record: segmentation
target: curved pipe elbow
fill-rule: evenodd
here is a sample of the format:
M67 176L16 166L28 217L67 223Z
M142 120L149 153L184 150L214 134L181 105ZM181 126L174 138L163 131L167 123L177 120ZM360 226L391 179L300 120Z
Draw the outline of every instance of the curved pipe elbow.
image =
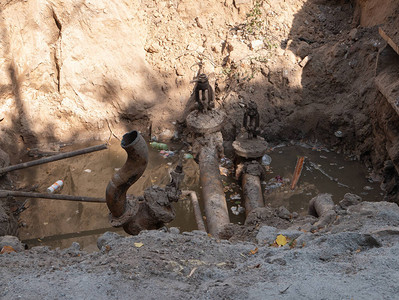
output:
M126 161L122 168L114 174L106 189L106 203L113 217L117 218L122 216L125 212L127 204L126 194L131 185L133 185L142 175L147 167L148 159L148 148L144 139L138 131L131 131L123 136L121 143L122 148L126 151L128 156Z

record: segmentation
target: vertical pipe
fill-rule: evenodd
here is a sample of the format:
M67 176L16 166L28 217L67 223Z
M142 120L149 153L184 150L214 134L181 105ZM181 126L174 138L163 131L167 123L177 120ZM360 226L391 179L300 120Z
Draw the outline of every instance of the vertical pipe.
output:
M246 216L254 209L258 207L264 207L264 203L263 198L261 184L259 176L252 175L250 174L244 173L242 179L242 184L245 204Z
M137 131L132 131L125 134L121 142L121 145L128 155L127 160L120 170L115 173L109 182L106 191L106 199L107 205L113 217L120 217L125 213L126 203L127 205L126 193L130 186L138 180L144 172L147 166L148 160L148 149L144 139Z
M195 191L183 191L181 192L185 195L189 195L193 206L194 214L196 221L198 230L206 232L205 225L203 220L201 211L198 200L197 195Z
M200 177L205 208L205 213L209 232L212 236L217 237L224 226L230 223L227 206L225 198L223 185L220 176L219 166L217 156L217 149L205 146L201 149L199 157Z

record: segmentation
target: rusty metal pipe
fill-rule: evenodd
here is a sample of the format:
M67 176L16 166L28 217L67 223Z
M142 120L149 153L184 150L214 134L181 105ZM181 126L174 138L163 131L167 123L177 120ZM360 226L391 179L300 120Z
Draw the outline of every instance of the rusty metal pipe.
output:
M8 172L9 172L34 166L47 163L76 156L102 150L107 149L108 146L105 144L101 144L103 145L99 145L73 151L59 154L48 157L35 160L19 164L6 167L2 168L0 168L0 176Z
M217 150L213 147L206 146L201 149L199 157L200 177L205 208L205 212L209 233L215 237L218 237L220 232L224 226L230 223L227 205L225 198L223 185L220 177Z
M106 189L106 199L107 205L113 217L121 217L125 212L127 204L126 193L130 186L136 182L142 175L147 167L148 159L148 148L142 136L136 131L132 131L125 134L121 142L121 147L126 151L128 156L126 161L120 170L113 175Z
M206 232L206 230L205 225L203 220L201 211L198 200L196 192L191 190L185 190L187 191L182 191L182 194L190 196L191 202L193 206L193 209L195 218L197 225L198 230Z
M246 216L254 209L258 207L264 207L264 203L263 198L261 185L260 178L261 177L253 175L245 173L244 172L242 179L242 184L244 197L245 205Z
M75 201L88 202L101 203L105 203L105 199L103 198L87 197L81 196L77 196L58 194L48 194L31 192L17 191L4 190L0 190L0 198L15 197L39 198L46 199L58 200Z

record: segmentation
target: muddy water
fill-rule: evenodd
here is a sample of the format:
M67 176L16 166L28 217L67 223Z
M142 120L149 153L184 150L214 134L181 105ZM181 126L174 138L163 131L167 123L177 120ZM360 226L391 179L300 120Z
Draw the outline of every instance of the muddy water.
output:
M274 207L284 206L291 211L295 211L303 215L307 213L308 205L309 200L320 193L330 193L334 202L338 203L346 193L353 193L362 197L363 201L377 201L382 200L383 194L379 187L380 183L372 181L367 169L360 163L348 157L331 152L324 148L320 147L312 147L305 144L300 145L280 145L271 150L268 154L272 159L263 187L265 191L265 203ZM297 158L302 156L306 157L303 169L297 185L295 189L291 191L291 182L297 161Z
M330 152L321 152L297 146L283 146L269 152L272 161L268 169L266 180L262 185L265 191L266 204L276 206L284 205L290 210L305 214L309 200L319 193L326 192L333 194L333 199L338 202L348 192L359 194L365 200L372 201L379 200L381 196L377 183L367 182L367 173L363 166L344 157ZM69 247L73 241L77 241L86 251L97 251L96 242L98 236L107 231L115 231L124 235L124 230L110 227L108 219L108 210L106 204L98 203L86 203L41 199L30 199L27 204L28 208L21 215L23 227L20 228L20 238L30 246L41 245L64 248ZM46 188L59 179L64 180L63 194L97 197L104 197L107 184L114 172L124 164L127 156L117 140L112 140L109 149L35 167L18 171L19 186L28 186L38 185L37 192L46 192ZM172 146L172 150L177 150L176 155L164 158L157 150L149 148L149 164L143 176L129 189L128 194L141 195L145 189L153 184L164 186L169 182L169 171L174 168L178 160L179 145ZM240 224L244 222L245 214L241 207L241 189L238 183L230 176L222 176L231 222ZM179 227L181 231L190 231L196 229L191 201L187 199L183 199L174 205L176 210L176 219L167 226ZM185 174L183 189L196 191L202 206L198 167L193 159L183 159L183 166ZM297 156L308 156L296 189L292 192L289 187ZM62 151L69 151L93 145L93 143L71 147L65 147ZM222 163L232 173L231 163ZM282 178L283 183L275 182L277 174Z

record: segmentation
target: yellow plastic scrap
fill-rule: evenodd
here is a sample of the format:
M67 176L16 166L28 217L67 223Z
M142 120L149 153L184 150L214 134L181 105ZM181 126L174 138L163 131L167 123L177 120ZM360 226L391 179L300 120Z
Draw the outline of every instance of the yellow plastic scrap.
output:
M134 243L134 246L138 248L142 247L144 244L140 242L136 243Z
M286 244L287 244L287 238L283 235L279 234L281 235L278 235L275 241L278 244L276 245L283 246Z

